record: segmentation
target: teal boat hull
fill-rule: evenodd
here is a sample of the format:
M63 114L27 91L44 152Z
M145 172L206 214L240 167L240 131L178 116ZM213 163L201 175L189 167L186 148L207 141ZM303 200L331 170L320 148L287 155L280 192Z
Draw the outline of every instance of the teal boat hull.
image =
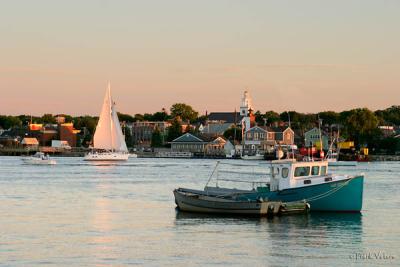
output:
M363 186L364 176L357 176L346 180L328 182L321 184L311 185L302 187L271 192L272 191L264 192L260 192L246 195L244 197L248 199L258 198L267 198L271 201L280 201L284 202L299 201L306 200L310 205L311 211L347 212L360 212L362 208L363 198Z

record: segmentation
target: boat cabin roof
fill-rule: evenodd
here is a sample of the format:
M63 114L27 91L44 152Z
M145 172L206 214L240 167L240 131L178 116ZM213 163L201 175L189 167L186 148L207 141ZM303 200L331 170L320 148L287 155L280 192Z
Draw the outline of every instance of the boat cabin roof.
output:
M328 161L323 160L321 161L298 161L291 159L284 160L277 160L271 162L271 172L277 177L287 178L288 176L292 178L301 177L319 176L323 176L327 174L328 168Z

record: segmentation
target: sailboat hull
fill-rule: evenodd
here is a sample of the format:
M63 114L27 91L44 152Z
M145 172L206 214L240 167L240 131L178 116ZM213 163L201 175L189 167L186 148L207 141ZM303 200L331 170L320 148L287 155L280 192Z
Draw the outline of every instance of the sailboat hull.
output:
M101 153L90 153L85 156L84 160L87 161L127 161L129 157L129 155L130 154L126 153L108 152L105 152Z

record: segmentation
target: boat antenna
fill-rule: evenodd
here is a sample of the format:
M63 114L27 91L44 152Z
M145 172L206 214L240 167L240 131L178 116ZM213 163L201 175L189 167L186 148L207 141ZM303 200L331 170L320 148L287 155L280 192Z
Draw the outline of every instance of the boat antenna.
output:
M321 120L318 113L318 121L319 131L320 147L320 157L323 152L323 147L322 138L322 134L321 130L322 118Z
M208 196L208 185L210 182L214 174L217 169L219 164L220 164L220 161L217 161L217 162L207 182L204 189L205 189L205 190Z
M235 145L236 141L236 135L237 119L237 112L235 107L234 114L234 132L233 143L235 150L235 155L236 153L236 149Z

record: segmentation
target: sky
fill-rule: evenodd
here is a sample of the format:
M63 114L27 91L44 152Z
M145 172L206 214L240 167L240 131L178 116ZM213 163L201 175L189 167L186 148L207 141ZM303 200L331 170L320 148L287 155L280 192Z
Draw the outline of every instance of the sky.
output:
M187 103L203 114L207 111L231 111L239 108L241 97L245 88L251 92L255 109L262 110L313 112L328 110L340 111L360 107L367 107L374 110L400 104L400 1L377 0L297 1L188 0L108 1L103 0L67 1L42 0L28 1L1 1L0 16L0 114L25 114L64 113L74 115L97 115L100 111L103 97L109 80L118 111L130 114L155 112L179 102Z

